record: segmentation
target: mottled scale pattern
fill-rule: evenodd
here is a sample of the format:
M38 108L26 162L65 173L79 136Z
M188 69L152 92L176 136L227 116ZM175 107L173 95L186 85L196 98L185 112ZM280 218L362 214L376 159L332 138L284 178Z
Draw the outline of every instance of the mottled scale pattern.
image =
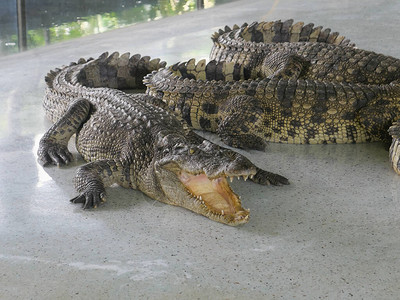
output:
M145 102L146 98L139 94L130 95L119 90L107 88L107 86L123 88L129 87L126 83L131 81L131 86L136 86L136 82L142 81L142 75L166 65L155 59L150 65L148 58L135 55L128 59L129 54L120 55L116 52L109 56L106 52L95 61L91 59L87 62L82 60L63 69L58 69L49 73L46 78L48 85L44 102L45 111L50 120L57 122L66 112L70 104L75 99L85 99L89 100L94 111L89 119L83 123L76 138L77 149L86 161L91 162L102 160L120 160L124 162L117 166L123 169L117 170L125 176L120 175L117 182L123 186L137 186L131 179L138 178L139 173L148 166L148 160L152 157L147 154L152 152L152 133L160 122L165 130L179 130L181 126L177 119L164 110L156 106L149 105ZM116 80L107 80L114 77L121 66L129 71L118 80L122 86L118 86ZM132 136L140 136L147 137L142 139L138 138L131 141ZM69 122L73 122L76 115L72 115ZM99 86L105 86L101 88L95 88ZM130 166L130 162L136 164ZM137 174L131 174L132 170Z
M269 22L255 22L250 25L244 24L240 27L235 25L233 30L228 27L215 33L212 38L214 44L210 56L210 60L220 62L239 64L242 69L240 78L245 79L281 75L280 68L294 57L300 57L302 61L299 72L292 79L308 79L356 83L377 84L385 84L399 80L400 74L400 59L355 48L350 41L329 29L322 30L321 26L316 27L312 24L305 25L301 22L293 24L293 20ZM293 74L293 65L285 66Z
M389 129L389 133L392 137L392 141L391 145L389 149L389 157L392 167L396 173L400 175L400 120L399 120L395 122L394 121L391 127Z
M258 22L221 29L212 36L214 45L210 55L210 63L202 60L196 64L194 59L172 65L167 69L147 76L145 80L149 94L161 97L171 109L181 114L186 121L196 128L217 132L229 145L244 147L264 142L305 143L348 143L390 139L387 130L391 123L399 117L399 93L400 59L369 51L355 48L353 43L336 32L308 23L288 21ZM239 101L234 97L241 97Z
M245 147L249 140L254 139L270 142L295 143L348 143L372 141L387 138L385 126L394 119L399 118L400 94L398 85L389 84L373 85L332 81L296 80L274 78L270 79L226 81L222 78L233 74L224 74L222 67L219 76L223 80L196 80L196 72L182 72L185 64L181 64L181 68L176 71L172 68L154 72L146 77L145 82L148 88L147 93L162 98L170 109L178 113L194 128L217 132L228 144L239 147ZM243 96L239 102L234 99L239 96Z
M213 46L210 55L210 60L223 61L231 61L245 66L251 68L265 58L266 45L270 45L288 42L293 43L302 42L331 44L354 47L354 44L344 37L328 28L325 29L321 26L314 27L314 23L304 24L304 22L295 22L291 19L284 21L254 22L249 25L245 22L242 26L235 25L231 28L226 25L224 29L220 29L212 35Z
M112 183L141 190L152 198L168 203L185 207L219 221L235 225L248 221L248 212L242 209L236 196L237 211L228 216L220 209L211 210L200 197L188 193L178 182L177 176L187 180L188 174L205 174L212 179L238 175L246 178L250 176L258 183L288 183L285 178L257 168L240 155L228 150L219 150L190 131L187 126L217 133L226 144L238 148L264 149L267 142L295 143L350 143L383 140L393 139L390 155L393 167L398 173L400 152L398 131L400 115L400 59L356 48L348 39L320 26L288 21L258 22L221 29L212 36L213 44L209 61L192 59L166 67L166 63L146 56L112 53L105 53L97 59L81 60L66 67L52 71L45 77L48 87L43 105L49 119L55 123L41 140L38 153L40 162L67 163L73 158L67 149L67 141L75 132L78 150L89 164L79 168L75 181L79 195L71 201L94 207L105 199L104 187ZM147 88L146 94L130 94L122 90ZM161 161L172 170L157 165ZM171 170L175 176L175 182L170 181ZM223 201L220 197L216 207L221 207Z
M386 84L400 79L400 60L396 58L373 52L346 46L340 46L321 43L281 43L266 45L266 58L272 53L278 53L282 55L284 60L291 55L295 55L304 59L304 69L301 74L301 78L308 79L354 83L377 84ZM259 64L254 66L255 69L263 67L263 60Z
M145 56L114 53L110 55L106 52L97 59L81 60L66 67L52 71L46 76L47 87L43 104L47 116L55 123L44 135L39 143L38 160L43 165L52 164L63 165L73 161L73 156L68 150L68 141L75 133L77 150L88 163L78 168L74 181L79 195L70 200L74 203L81 203L84 208L96 207L107 200L105 188L115 183L121 186L140 190L151 198L170 204L184 207L219 222L231 225L246 223L249 218L249 211L243 208L239 197L230 189L226 177L242 177L260 184L288 184L288 179L258 168L242 155L215 145L195 134L181 118L167 110L167 106L160 97L155 97L141 93L129 94L123 89L139 89L144 87L142 80L144 75L164 67L165 63ZM201 185L195 183L200 179Z

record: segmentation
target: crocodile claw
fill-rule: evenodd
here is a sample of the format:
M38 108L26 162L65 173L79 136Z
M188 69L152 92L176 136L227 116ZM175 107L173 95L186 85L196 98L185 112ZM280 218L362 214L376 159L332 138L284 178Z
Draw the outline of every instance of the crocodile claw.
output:
M73 160L73 156L69 151L66 146L55 144L42 144L39 146L38 155L38 161L41 165L45 166L43 165L53 164L58 166L67 164Z
M286 178L280 175L263 170L259 169L258 168L257 172L251 179L253 182L264 185L288 185L290 181Z
M82 208L84 209L93 208L97 208L98 206L106 201L105 193L103 192L86 192L82 194L77 196L69 201L75 204L78 203L82 203Z
M399 138L400 136L400 121L395 121L397 122L394 122L392 126L388 129L388 133L394 138Z

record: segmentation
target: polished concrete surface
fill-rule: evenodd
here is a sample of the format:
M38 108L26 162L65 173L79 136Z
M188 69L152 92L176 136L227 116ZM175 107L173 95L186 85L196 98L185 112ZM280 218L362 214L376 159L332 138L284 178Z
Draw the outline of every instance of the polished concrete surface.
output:
M400 299L400 177L391 170L386 148L378 142L372 144L315 146L270 144L265 152L252 151L242 152L261 167L289 177L291 186L267 187L235 180L232 187L242 196L244 206L251 209L251 219L247 225L232 227L220 224L181 208L166 205L149 199L139 192L116 187L108 189L109 201L100 209L84 211L67 201L75 195L72 180L76 167L83 162L79 158L71 167L43 169L36 161L37 142L50 124L45 118L41 105L45 85L43 78L47 71L82 57L96 56L105 51L127 51L161 57L171 63L181 60L207 57L211 45L210 34L225 24L292 18L329 27L349 37L360 47L400 57L399 17L400 1L333 1L248 0L234 2L211 9L169 18L50 46L12 56L0 58L0 184L0 299Z

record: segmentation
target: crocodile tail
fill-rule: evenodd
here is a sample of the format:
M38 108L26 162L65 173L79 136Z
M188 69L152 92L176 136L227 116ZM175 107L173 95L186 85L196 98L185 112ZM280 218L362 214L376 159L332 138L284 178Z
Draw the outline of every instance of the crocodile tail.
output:
M162 61L158 58L151 60L149 56L141 56L139 53L132 56L128 53L120 55L117 51L110 55L106 51L96 59L90 58L86 60L83 57L76 62L72 62L69 66L66 66L52 70L45 76L45 81L48 89L52 89L59 92L67 90L71 92L75 92L84 88L82 86L90 88L97 87L105 87L121 89L133 88L145 88L142 81L145 75L166 66L166 62Z
M87 59L81 58L76 62L71 62L69 66L64 66L60 68L55 68L54 70L50 70L45 77L45 81L48 88L55 88L55 86L53 84L56 77L64 70L69 67L71 67L84 64L94 59L92 58Z
M144 77L143 82L147 88L147 93L163 98L163 94L162 90L166 90L172 82L176 83L189 80L193 82L193 85L199 86L205 82L218 81L235 81L248 79L252 76L242 65L231 62L224 62L226 61L218 62L214 60L207 63L205 59L199 60L196 64L196 60L193 58L185 62L178 62L166 68L163 68L157 71L150 73ZM180 84L177 88L181 88Z
M49 71L45 77L45 81L48 88L53 88L53 82L56 77L56 75L62 70L58 68L57 69Z
M251 74L251 70L247 69L243 65L232 62L226 62L224 61L220 62L213 60L207 63L205 59L199 60L196 64L196 60L193 58L185 62L180 62L168 67L168 73L164 72L158 73L158 79L167 74L181 79L190 79L208 81L216 80L217 81L232 81L243 80L256 77L254 74ZM147 88L153 77L156 72L145 77L144 82Z
M212 35L211 39L215 43L219 43L221 38L221 37L227 39L224 41L230 41L234 38L238 39L238 38L248 42L265 43L292 42L322 42L331 44L355 46L349 40L342 36L337 32L331 32L330 28L325 29L321 26L315 26L311 23L304 25L304 22L300 22L294 23L294 19L289 19L282 22L281 20L266 22L254 22L249 25L245 22L242 26L234 25L231 30L230 26L225 26L224 29L220 29Z
M155 96L162 99L165 91L170 87L167 82L166 86L163 86L164 82L165 84L173 74L170 68L163 68L157 71L154 71L146 75L143 80L144 85L147 87L146 93L150 95Z
M219 62L215 60L211 60L208 64L204 58L196 63L195 59L190 59L189 61L185 62L178 63L171 66L169 68L175 76L191 79L213 81L211 80L224 81L228 81L241 80L250 78L250 74L246 68L243 65L232 62L227 61L223 61Z
M65 66L58 68L49 71L45 77L46 87L45 96L43 101L43 105L47 118L54 122L55 122L62 117L68 108L69 104L72 99L66 92L72 91L71 90L68 85L68 74L67 70L81 66L94 58L90 58L87 60L82 58L75 62L71 62L69 66Z
M235 25L231 28L227 26L212 35L213 46L210 55L210 60L226 60L226 56L233 55L229 52L249 51L248 48L257 51L261 48L263 44L272 43L295 42L321 42L331 44L351 46L356 46L337 32L331 32L330 28L325 29L321 26L316 27L311 23L304 25L304 22L295 22L291 19L282 22L281 20L268 22L254 22L249 25L245 23L241 26Z
M144 76L154 70L165 67L166 63L156 59L151 60L149 56L141 56L139 53L132 56L128 53L120 55L117 51L110 55L106 51L96 59L91 58L87 60L82 58L74 62L67 66L50 71L45 77L47 87L43 104L48 118L54 122L59 119L67 109L70 102L74 99L81 96L82 92L86 90L92 88L104 87L120 89L144 89L143 80Z
M144 89L143 80L144 76L155 70L157 70L166 66L166 62L162 61L158 58L152 59L148 56L142 56L139 54L131 55L127 53L120 55L117 51L109 55L106 53L102 55L97 59L88 64L77 73L78 82L87 87L106 87L120 89Z

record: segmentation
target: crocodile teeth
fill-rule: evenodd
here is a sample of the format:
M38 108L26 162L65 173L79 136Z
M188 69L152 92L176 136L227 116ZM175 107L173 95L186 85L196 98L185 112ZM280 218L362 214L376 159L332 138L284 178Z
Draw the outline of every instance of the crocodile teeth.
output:
M230 182L233 182L233 177L228 177L230 178Z
M254 178L254 175L253 174L249 176L251 180L252 179Z
M224 214L224 210L221 210L221 214L223 217Z
M248 175L244 175L246 176L243 176L244 181L247 181L248 177Z

